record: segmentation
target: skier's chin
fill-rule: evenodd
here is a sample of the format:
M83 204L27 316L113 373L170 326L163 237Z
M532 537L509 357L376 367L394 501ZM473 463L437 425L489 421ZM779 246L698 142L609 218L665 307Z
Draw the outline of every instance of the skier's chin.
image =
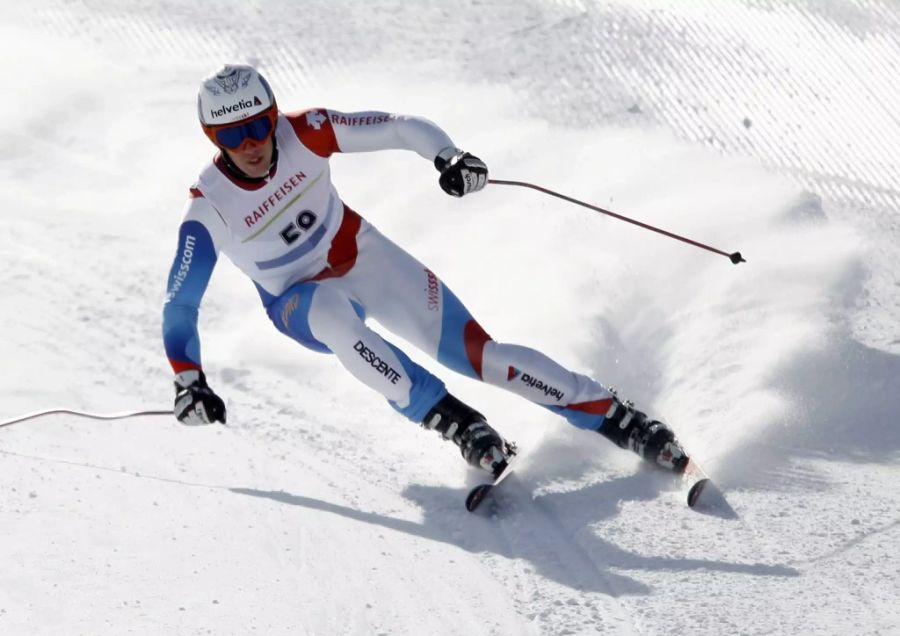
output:
M253 159L245 159L240 167L248 176L256 178L265 177L268 173L268 167L267 162L264 161L264 157L261 156Z
M273 156L273 147L271 139L264 144L234 151L226 151L233 162L241 172L252 178L260 178L268 176L271 161Z

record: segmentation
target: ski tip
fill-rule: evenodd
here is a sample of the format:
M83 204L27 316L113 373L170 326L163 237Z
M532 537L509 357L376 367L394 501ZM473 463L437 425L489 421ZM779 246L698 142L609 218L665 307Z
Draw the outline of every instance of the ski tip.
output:
M466 509L470 512L474 512L478 507L493 486L493 484L482 484L472 489L468 495L465 502Z
M738 515L731 507L718 487L708 478L703 478L694 483L688 492L687 503L690 508L696 511L725 519L737 519Z
M687 503L689 507L694 508L707 485L711 483L709 478L705 478L699 480L691 486L687 496Z

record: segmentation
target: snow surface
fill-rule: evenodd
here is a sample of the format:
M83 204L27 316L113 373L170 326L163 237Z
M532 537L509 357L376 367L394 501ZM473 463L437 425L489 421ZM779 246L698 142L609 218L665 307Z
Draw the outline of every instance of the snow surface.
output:
M892 2L590 1L456 2L167 2L47 0L20 7L4 2L0 41L6 72L0 118L3 145L0 231L1 418L56 406L107 412L170 406L172 393L159 327L162 294L186 191L212 150L194 122L197 80L225 60L257 62L273 83L283 108L381 109L427 115L488 163L497 178L530 180L747 257L740 265L533 192L497 186L460 201L441 193L432 167L411 153L338 156L331 164L345 200L442 276L495 338L534 345L570 367L593 375L669 422L725 489L739 520L700 515L633 457L525 402L451 373L409 350L523 448L522 460L493 515L467 515L461 501L474 479L452 447L407 423L327 357L304 351L270 328L250 283L223 259L200 312L205 367L229 409L228 427L185 428L166 416L102 422L57 415L0 429L0 634L900 634L900 499L898 209L900 9Z

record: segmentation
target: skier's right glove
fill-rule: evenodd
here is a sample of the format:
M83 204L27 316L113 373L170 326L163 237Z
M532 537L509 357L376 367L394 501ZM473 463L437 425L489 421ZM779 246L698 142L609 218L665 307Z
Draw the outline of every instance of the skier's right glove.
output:
M175 375L175 384L176 392L174 408L175 417L182 423L186 425L200 425L209 424L217 421L224 424L226 420L226 412L224 402L208 387L204 373L199 370L189 370Z
M434 160L434 165L441 174L439 178L439 186L448 194L458 197L481 190L488 182L488 168L482 160L469 153L451 146L441 150Z

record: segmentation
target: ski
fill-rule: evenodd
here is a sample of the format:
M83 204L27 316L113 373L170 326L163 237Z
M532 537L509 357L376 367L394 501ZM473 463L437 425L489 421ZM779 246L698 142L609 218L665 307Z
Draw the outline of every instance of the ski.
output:
M682 472L676 473L687 493L686 503L691 509L701 513L731 519L738 517L725 498L722 492L695 460L689 458ZM474 486L469 492L465 500L466 509L470 512L475 512L489 496L495 488L503 483L513 472L513 465L516 455L512 454L506 466L493 480Z
M693 459L689 459L682 476L683 482L689 485L687 495L687 505L692 509L707 514L728 518L734 518L738 516L728 503L721 491L705 472Z
M703 478L693 484L689 489L687 499L688 506L692 508L697 504L706 486L711 484L711 480L708 478Z
M471 489L466 498L465 503L466 509L470 512L475 512L481 504L494 488L498 486L512 474L514 454L510 459L506 466L496 478L490 482L480 484Z
M700 497L705 489L711 482L710 478L696 462L693 458L689 458L681 475L682 482L688 487L687 502L688 506L692 508L700 501Z

